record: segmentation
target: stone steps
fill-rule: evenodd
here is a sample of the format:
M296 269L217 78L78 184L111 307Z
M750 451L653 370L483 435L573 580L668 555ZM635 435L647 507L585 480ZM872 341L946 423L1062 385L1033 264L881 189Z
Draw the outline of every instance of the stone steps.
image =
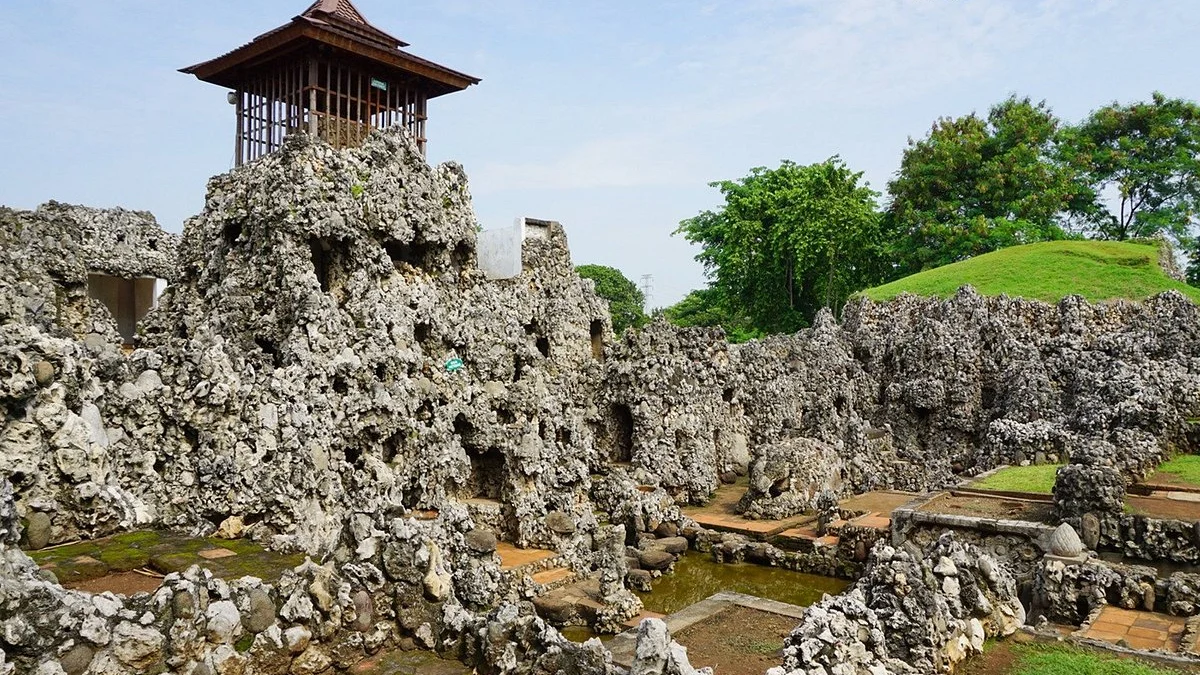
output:
M623 622L622 625L627 628L636 629L644 619L653 618L661 619L665 617L665 615L647 610L642 610L639 614Z
M581 625L591 625L604 606L600 601L600 588L598 579L584 579L562 586L539 595L533 602L539 616L558 627Z
M553 567L531 575L533 582L538 585L543 593L548 592L566 585L576 580L577 576L572 570L566 567Z

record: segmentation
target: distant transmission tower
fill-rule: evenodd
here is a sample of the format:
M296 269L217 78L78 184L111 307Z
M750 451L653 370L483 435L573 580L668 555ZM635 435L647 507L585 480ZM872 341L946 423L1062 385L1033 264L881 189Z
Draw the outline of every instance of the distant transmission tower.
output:
M643 292L644 300L644 305L643 310L650 306L650 301L653 285L652 286L653 278L652 274L645 274L641 276L641 291Z

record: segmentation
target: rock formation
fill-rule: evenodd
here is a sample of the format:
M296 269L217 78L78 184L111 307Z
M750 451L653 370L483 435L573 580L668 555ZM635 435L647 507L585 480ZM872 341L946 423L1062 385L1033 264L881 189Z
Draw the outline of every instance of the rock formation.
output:
M854 675L865 672L880 675L950 672L955 664L982 651L985 638L1009 635L1024 623L1025 613L1016 596L1016 587L1011 575L992 558L970 545L962 545L948 534L917 555L879 543L872 553L863 576L846 594L826 598L812 607L788 639L783 667L772 671L773 675Z
M105 671L314 672L347 664L399 638L461 658L487 672L612 672L602 647L570 644L531 611L538 587L499 568L497 542L553 549L571 570L600 584L597 627L611 629L639 609L626 585L669 566L686 541L679 505L704 501L720 483L748 475L747 516L776 517L818 507L830 517L836 497L878 488L934 489L1001 464L1070 459L1058 506L1088 542L1091 505L1078 480L1103 465L1115 488L1186 439L1188 419L1197 415L1199 310L1176 292L1141 303L1088 304L1074 297L1052 305L962 292L948 300L903 297L885 305L853 300L838 323L827 311L805 332L730 346L718 329L678 329L660 322L613 340L606 306L574 271L561 226L534 222L521 246L522 274L490 281L477 265L476 230L465 175L454 163L431 168L402 132L375 133L361 148L339 151L299 134L281 150L211 181L204 212L188 221L178 245L145 214L49 204L35 212L0 211L0 473L14 486L4 525L0 649L22 672ZM907 552L879 546L856 592L818 604L792 639L787 669L798 672L843 661L890 669L895 660L941 668L1019 619L1006 573L955 542L938 541L929 565ZM248 537L275 549L306 552L314 560L273 583L226 583L194 570L169 578L156 594L123 600L68 591L45 579L12 544L19 535L28 549L144 527ZM94 295L89 275L170 281L134 335ZM651 623L644 672L691 672ZM731 556L746 556L747 546L730 542Z

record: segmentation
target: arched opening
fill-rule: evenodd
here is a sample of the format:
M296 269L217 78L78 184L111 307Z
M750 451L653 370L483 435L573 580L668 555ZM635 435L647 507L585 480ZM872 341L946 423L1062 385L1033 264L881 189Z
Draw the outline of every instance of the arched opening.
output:
M322 292L329 292L331 285L331 280L332 258L329 243L323 240L314 238L310 240L309 244L312 261L315 273Z
M126 345L132 345L136 334L137 325L157 303L158 297L165 285L163 281L150 277L123 278L104 274L88 273L88 296L104 304L115 321L117 329Z

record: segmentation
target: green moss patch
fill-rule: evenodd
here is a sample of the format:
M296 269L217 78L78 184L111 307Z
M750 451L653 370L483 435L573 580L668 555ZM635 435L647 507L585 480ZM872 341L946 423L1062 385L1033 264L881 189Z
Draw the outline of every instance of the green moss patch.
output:
M1052 494L1058 468L1062 466L1061 464L1047 464L1043 465L1017 466L1003 468L991 475L971 483L970 487L978 489L1011 492L1023 492L1043 494Z
M204 567L220 578L231 579L253 575L268 581L276 581L284 571L304 562L304 554L282 554L270 551L249 540L225 540L213 538L194 538L179 534L153 531L139 531L29 553L40 567L53 573L61 583L68 584L99 578L110 573L149 568L163 574L183 571L195 564ZM228 549L237 555L211 560L203 558L199 552L218 548Z

